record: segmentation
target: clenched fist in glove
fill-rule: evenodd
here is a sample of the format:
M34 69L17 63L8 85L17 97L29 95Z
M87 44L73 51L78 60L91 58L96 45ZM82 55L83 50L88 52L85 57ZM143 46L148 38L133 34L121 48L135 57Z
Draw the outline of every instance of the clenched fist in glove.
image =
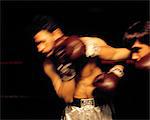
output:
M72 60L74 60L79 58L84 55L85 55L85 46L81 40L80 40L78 36L71 36L67 38L65 38L63 37L56 40L54 46L54 52L56 49L63 48L63 50L64 54L65 54Z
M73 60L74 61L84 55L84 51L85 51L84 45L81 41L77 36L73 36L66 38L62 37L55 41L54 47L53 50L53 56L55 57L56 63L55 61L56 65L55 63L57 69L56 69L58 73L62 79L63 81L67 81L70 80L76 76L76 72L75 68L73 64Z
M135 63L135 67L139 69L150 70L150 54L148 54Z
M120 65L117 65L115 66L111 69L110 70L108 73L103 73L97 76L94 81L93 84L94 86L101 89L105 91L113 91L116 87L119 80L123 75L124 74L122 68L124 67Z

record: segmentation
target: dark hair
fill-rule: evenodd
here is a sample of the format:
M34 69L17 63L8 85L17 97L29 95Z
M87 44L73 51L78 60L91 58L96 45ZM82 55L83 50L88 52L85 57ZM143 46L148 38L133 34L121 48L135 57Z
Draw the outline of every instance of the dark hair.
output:
M50 16L42 15L39 15L35 16L32 22L32 32L34 36L38 31L43 30L41 29L47 30L51 32L55 30L57 27L58 29L58 25L56 21L55 19L54 21L54 18Z
M124 38L123 39L126 47L131 47L134 43L137 38L141 41L139 42L149 45L149 39L150 35L149 37L150 33L150 21L136 21L138 22L134 22L131 26L130 25L124 35ZM148 32L149 33L142 36L143 37L138 37L136 36L129 40L127 37L127 35L134 34L134 33L138 33L138 35L142 35L144 32Z
M146 31L150 31L150 27L149 29L150 25L150 21L138 21L134 23L130 26L129 26L127 31L130 35L131 34L135 32L137 32L141 33ZM149 26L149 27L148 28L148 26Z

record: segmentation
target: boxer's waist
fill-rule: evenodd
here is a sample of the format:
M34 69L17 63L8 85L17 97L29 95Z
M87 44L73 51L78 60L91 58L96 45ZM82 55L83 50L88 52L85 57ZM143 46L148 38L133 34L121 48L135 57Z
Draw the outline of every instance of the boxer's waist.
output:
M99 106L99 105L96 99L92 98L86 99L82 99L74 98L72 103L69 104L73 106L81 107L89 105L95 106L93 107Z

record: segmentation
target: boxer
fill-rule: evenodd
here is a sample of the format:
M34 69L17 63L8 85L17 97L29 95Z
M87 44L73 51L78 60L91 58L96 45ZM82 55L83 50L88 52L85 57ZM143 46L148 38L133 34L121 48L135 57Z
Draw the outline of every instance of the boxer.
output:
M102 89L105 91L114 91L117 85L118 81L122 76L124 67L120 65L116 66L106 73L103 73L100 67L96 63L97 57L100 63L101 59L108 60L120 60L128 58L130 54L130 50L123 48L114 48L108 45L107 45L105 41L99 38L95 37L89 37L69 36L65 36L59 27L52 27L51 22L47 22L40 28L42 29L38 30L34 36L35 43L37 43L37 47L38 51L42 54L46 54L47 59L44 61L43 66L45 74L51 79L53 85L56 92L59 97L63 98L68 105L65 109L65 113L62 119L70 120L75 119L83 120L84 119L89 119L96 120L103 119L112 120L112 113L110 108L108 104L105 104L100 107L97 103L93 95L93 91L97 88ZM76 70L75 67L81 69ZM73 62L77 64L75 66Z
M150 21L137 21L139 22L135 22L134 24L129 27L127 32L125 32L124 39L125 42L127 47L132 51L131 54L131 58L134 62L136 68L144 70L149 70L150 68L150 48L149 44L150 30Z
M150 26L150 21L147 21L143 22L139 21L133 24L133 25L129 27L127 32L125 32L124 39L126 46L131 52L129 63L128 61L124 61L124 63L130 64L134 64L137 69L148 70L150 69L150 48L149 44ZM104 87L105 82L110 75L105 73L98 76L97 77L94 83L95 86L101 87L105 89L106 91L105 85ZM113 81L112 87L110 88L113 88L113 85L116 84L118 79L116 75L114 73L112 78L111 76L111 78L117 79L117 80Z

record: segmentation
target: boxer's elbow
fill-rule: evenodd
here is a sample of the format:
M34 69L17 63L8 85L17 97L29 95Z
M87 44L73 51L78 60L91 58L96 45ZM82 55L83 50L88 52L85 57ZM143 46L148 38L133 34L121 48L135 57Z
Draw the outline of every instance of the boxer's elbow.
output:
M73 100L73 96L66 96L63 98L66 103L71 103Z
M73 94L67 94L67 92L62 92L64 91L60 90L57 92L57 95L61 98L63 98L66 103L68 103L72 102L73 98Z

